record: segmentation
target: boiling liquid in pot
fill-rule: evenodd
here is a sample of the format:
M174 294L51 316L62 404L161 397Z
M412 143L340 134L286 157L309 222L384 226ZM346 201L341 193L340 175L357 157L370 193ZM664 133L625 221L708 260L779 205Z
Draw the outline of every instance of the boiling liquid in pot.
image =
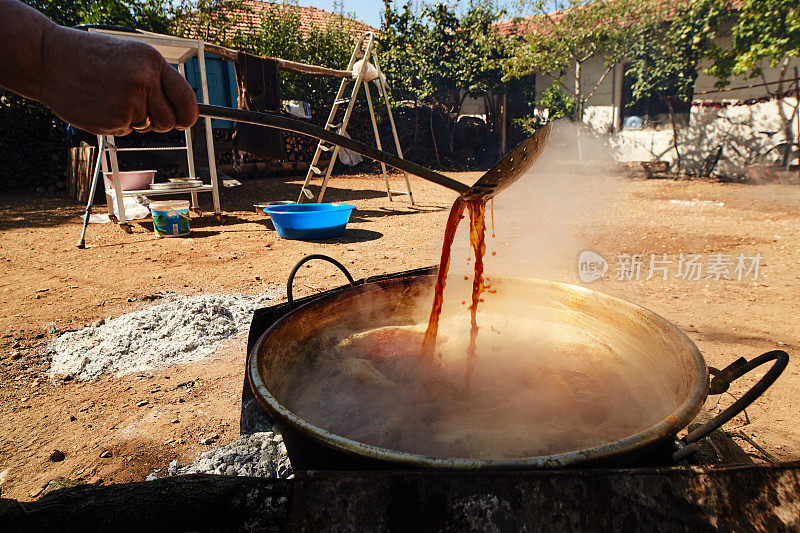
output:
M331 432L357 441L398 451L450 458L506 459L553 454L596 446L635 434L669 415L676 403L663 374L640 360L618 356L612 346L574 328L556 326L552 323L515 319L513 315L480 315L483 327L469 385L464 380L468 341L464 334L471 327L464 313L442 317L435 364L423 360L418 349L427 324L385 327L354 334L313 357L301 358L276 394L283 404L303 419Z

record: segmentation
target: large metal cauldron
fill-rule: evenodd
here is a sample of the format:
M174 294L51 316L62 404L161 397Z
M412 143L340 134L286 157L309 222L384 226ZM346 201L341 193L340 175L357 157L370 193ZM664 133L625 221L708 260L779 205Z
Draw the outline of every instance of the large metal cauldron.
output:
M768 352L750 361L739 359L723 370L709 369L695 344L673 324L651 311L618 298L578 286L525 278L492 278L499 291L513 292L517 301L529 302L531 308L559 313L566 317L573 313L590 316L617 331L623 331L632 343L646 343L647 349L642 355L661 379L668 380L674 399L674 410L658 422L629 437L591 448L550 455L501 460L487 460L433 457L384 449L339 436L307 422L285 407L272 392L291 366L302 358L316 355L323 331L329 336L331 331L363 331L386 325L419 323L426 315L419 303L430 291L435 279L430 271L374 281L355 282L341 264L325 256L314 255L304 258L291 273L288 286L290 305L292 280L299 267L310 259L325 259L337 265L347 276L351 284L296 307L277 321L260 337L249 355L248 374L256 398L280 428L294 469L380 469L421 467L455 469L493 469L557 467L570 465L625 464L664 451L676 462L695 451L694 443L732 418L754 400L775 381L788 363L788 355L781 351ZM718 394L727 391L730 382L752 369L771 360L776 361L762 379L730 407L682 439L675 436L696 417L709 393ZM492 298L487 298L481 309L482 313L492 313ZM526 320L522 312L514 319ZM714 379L709 382L709 370Z

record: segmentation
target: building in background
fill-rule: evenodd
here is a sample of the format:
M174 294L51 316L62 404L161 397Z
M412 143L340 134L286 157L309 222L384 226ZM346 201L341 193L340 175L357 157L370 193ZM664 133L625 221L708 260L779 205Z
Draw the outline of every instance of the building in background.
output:
M681 151L683 171L698 172L708 157L716 150L721 150L717 171L731 177L744 177L749 165L772 164L779 155L778 145L786 141L778 105L784 106L784 116L791 116L798 103L797 89L800 85L797 73L800 68L800 58L787 58L788 65L783 71L783 85L781 87L781 68L765 68L763 78L752 79L740 76L731 79L728 88L721 90L715 88L717 79L702 72L708 64L702 64L694 89L692 102L675 103L680 125L678 143ZM656 97L631 103L632 80L625 75L625 64L615 64L585 105L583 121L597 131L612 134L619 161L643 161L660 160L674 164L676 158L668 107ZM583 63L581 79L583 87L593 87L606 69L602 56L596 56ZM524 30L516 21L499 21L495 26L500 33L510 38ZM545 73L535 73L535 90L540 91L552 86L553 78ZM482 102L467 100L463 109L474 116L482 113ZM796 113L791 128L794 143L798 139L800 116ZM574 70L565 74L563 81L566 86L574 86ZM730 45L730 37L723 34L717 42L723 48ZM774 98L777 92L790 93L786 98ZM791 162L797 164L796 150Z

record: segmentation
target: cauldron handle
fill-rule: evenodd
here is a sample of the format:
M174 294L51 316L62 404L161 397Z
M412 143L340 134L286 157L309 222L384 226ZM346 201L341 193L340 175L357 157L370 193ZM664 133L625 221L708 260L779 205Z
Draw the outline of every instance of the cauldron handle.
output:
M348 280L351 286L355 285L354 279L345 266L335 259L326 255L320 254L312 254L304 257L294 266L289 275L287 282L287 297L290 310L294 308L293 287L294 278L299 269L307 262L311 260L318 259L328 261L340 269L344 274Z
M696 442L705 437L720 427L746 408L770 387L781 374L788 364L789 356L784 350L773 350L748 361L744 358L740 358L721 371L716 369L709 369L713 377L709 388L710 394L720 394L727 391L731 382L759 366L773 360L774 364L760 380L730 406L712 419L689 433L685 438L676 441L677 451L673 453L673 460L677 462L698 450Z

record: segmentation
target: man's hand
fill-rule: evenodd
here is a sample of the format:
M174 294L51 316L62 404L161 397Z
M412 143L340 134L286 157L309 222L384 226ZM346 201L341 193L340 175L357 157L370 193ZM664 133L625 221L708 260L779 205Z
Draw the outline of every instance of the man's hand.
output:
M30 7L15 0L0 0L0 85L22 95L42 102L68 123L95 134L125 135L133 130L132 126L149 124L147 128L136 127L138 131L168 131L174 128L185 129L195 123L199 115L195 94L184 78L173 68L169 66L155 49L144 44L58 26Z
M43 58L47 92L42 99L59 117L81 129L98 134L125 135L131 131L131 125L151 124L148 128L137 128L138 131L166 132L175 128L186 129L197 121L198 111L195 93L184 78L153 48L144 44L55 26L50 34L45 37Z

